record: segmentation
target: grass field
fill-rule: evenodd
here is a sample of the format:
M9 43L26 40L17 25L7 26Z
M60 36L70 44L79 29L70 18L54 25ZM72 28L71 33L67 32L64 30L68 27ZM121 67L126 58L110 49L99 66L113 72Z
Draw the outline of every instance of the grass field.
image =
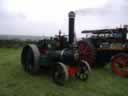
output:
M55 85L50 77L50 76L42 74L43 75L35 76L31 76L31 75L24 72L20 63L20 59L21 49L9 49L1 48L0 51L0 96L128 96L128 79L126 78L120 78L114 75L111 71L110 67L108 66L107 66L104 68L97 69L93 70L91 74L89 75L89 79L85 82L84 82L74 79L69 80L69 82L67 82L65 86L57 86L56 83Z

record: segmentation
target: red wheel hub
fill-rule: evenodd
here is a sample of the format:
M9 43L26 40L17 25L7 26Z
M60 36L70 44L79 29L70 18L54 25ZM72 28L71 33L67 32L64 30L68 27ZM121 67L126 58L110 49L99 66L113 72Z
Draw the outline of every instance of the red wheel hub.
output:
M123 77L127 77L128 75L128 55L126 54L118 54L120 55L115 55L112 59L112 71L117 75Z
M74 77L79 70L79 68L77 67L69 67L68 69L68 73L70 77Z

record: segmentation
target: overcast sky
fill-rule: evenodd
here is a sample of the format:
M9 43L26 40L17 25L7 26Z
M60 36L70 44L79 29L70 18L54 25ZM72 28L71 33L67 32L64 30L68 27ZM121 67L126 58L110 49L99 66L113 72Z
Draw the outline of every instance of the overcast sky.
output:
M39 35L52 36L58 33L58 30L61 29L64 34L68 34L68 12L72 10L76 12L76 19L75 30L78 37L82 36L80 32L83 30L89 29L102 28L107 28L120 26L122 24L128 24L128 15L127 11L128 7L128 0L0 0L0 34L4 34L29 35Z

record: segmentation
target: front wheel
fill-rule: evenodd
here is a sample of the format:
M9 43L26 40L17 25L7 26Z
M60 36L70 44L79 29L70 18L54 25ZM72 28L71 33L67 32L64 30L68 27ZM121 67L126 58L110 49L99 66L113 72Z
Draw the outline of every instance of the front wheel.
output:
M81 60L79 70L76 75L77 75L77 78L84 81L88 79L88 75L91 71L91 68L88 62L84 60Z
M64 84L68 79L69 78L68 69L66 65L60 62L58 63L54 66L53 75L53 79L55 83L60 85L64 85Z

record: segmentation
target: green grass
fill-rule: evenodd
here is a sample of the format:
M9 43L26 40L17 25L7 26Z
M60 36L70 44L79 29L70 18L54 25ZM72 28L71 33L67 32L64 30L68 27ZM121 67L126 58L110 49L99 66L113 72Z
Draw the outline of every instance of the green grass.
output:
M24 71L20 63L20 59L21 49L13 49L1 48L0 51L0 96L128 96L128 79L126 78L122 78L118 77L112 73L110 67L108 66L104 68L98 69L93 70L91 74L90 73L89 78L87 81L83 82L79 80L74 79L70 79L65 85L66 86L58 86L52 82L51 76L49 76L44 74L37 76L32 76Z

